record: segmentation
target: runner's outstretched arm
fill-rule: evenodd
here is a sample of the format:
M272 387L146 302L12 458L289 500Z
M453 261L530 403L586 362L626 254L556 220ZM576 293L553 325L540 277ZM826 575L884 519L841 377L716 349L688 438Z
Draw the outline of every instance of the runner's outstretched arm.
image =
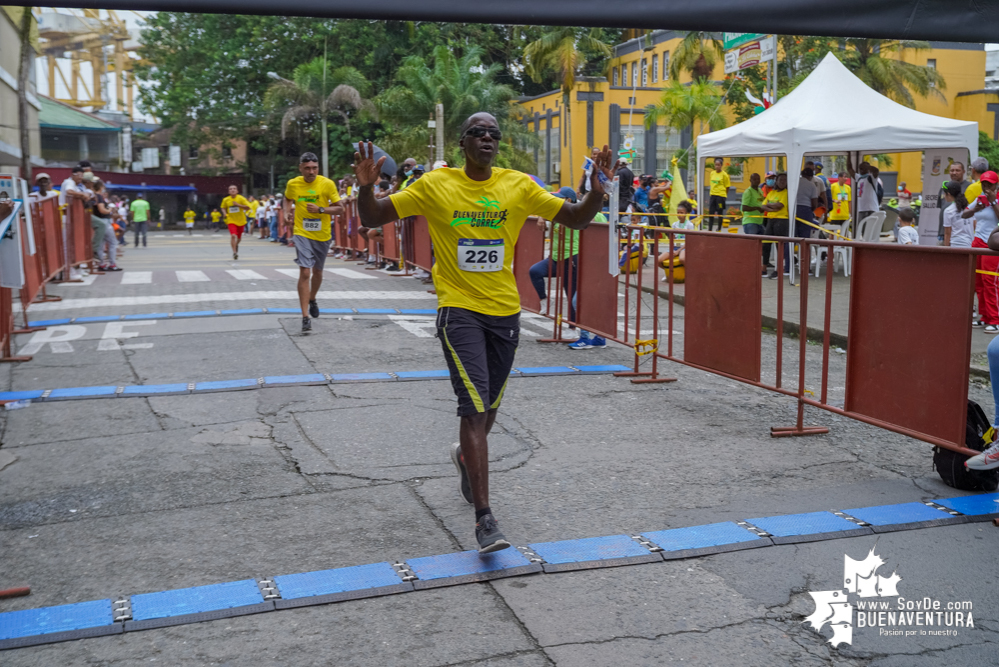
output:
M354 162L352 166L359 186L357 197L357 207L362 226L369 228L376 228L397 220L398 216L394 205L388 197L380 199L375 199L373 187L380 177L381 169L386 157L381 157L376 163L373 159L374 150L372 142L359 142Z
M598 169L609 179L613 179L613 173L611 169L611 152L606 144L595 159L596 167L591 175L591 185L590 190L581 201L574 203L566 201L556 215L554 221L572 229L583 229L587 227L602 207L605 190L598 173Z

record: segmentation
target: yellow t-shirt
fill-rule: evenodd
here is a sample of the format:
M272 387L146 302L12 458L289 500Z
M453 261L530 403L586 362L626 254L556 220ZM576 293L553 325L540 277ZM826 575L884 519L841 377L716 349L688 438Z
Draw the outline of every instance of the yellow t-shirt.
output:
M237 203L245 206L249 206L249 202L241 195L237 195L235 198L227 196L222 202L221 207L226 214L226 223L241 226L247 225L247 221L244 209L238 208Z
M221 215L218 211L212 211L211 213L211 217L212 221L217 223L220 219Z
M764 205L772 203L779 203L783 204L784 208L778 211L766 211L764 215L768 218L777 218L788 219L788 192L786 188L783 190L774 189L768 193L764 201Z
M185 220L185 222L193 224L195 217L195 212L191 210L186 210L183 216Z
M972 204L976 198L982 194L982 188L981 181L975 181L965 189L965 197L969 204Z
M727 190L731 183L729 174L723 170L720 172L712 170L710 173L710 196L727 196Z
M256 213L260 205L260 202L255 200L249 202L250 209L249 216L252 220L256 218Z
M527 217L533 215L552 221L565 201L540 188L526 173L495 167L487 181L473 181L459 168L439 168L423 176L401 192L389 195L399 217L422 215L427 219L436 261L433 267L434 285L438 295L439 307L457 307L492 316L508 316L520 312L520 298L512 268L514 248L521 229Z
M840 185L837 181L831 185L832 201L833 206L827 219L839 221L850 219L850 203L852 194L852 190L850 184Z
M307 183L302 175L287 182L285 193L285 198L295 202L294 223L293 234L319 241L326 241L332 238L330 214L308 213L306 206L309 202L322 207L334 205L341 200L335 182L318 174L312 183Z

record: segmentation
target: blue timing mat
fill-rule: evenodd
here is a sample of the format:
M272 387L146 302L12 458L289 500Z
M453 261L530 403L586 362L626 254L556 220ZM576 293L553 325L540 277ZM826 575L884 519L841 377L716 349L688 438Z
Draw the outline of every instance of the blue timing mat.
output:
M975 518L973 520L986 520L999 517L999 493L965 496L935 501L936 503Z
M414 583L414 588L421 589L460 584L532 573L542 571L541 564L533 563L517 549L511 547L494 553L481 555L476 551L468 551L406 560L407 567L419 578Z
M773 544L786 544L865 535L874 532L868 527L863 527L826 511L750 519L745 521L771 534Z
M410 591L414 589L411 583L402 581L394 568L387 562L273 577L282 599L275 601L275 607L279 609L318 604Z
M960 523L966 523L969 519L964 516L953 516L941 510L936 509L919 502L905 503L843 510L844 513L871 525L875 533L890 532L919 528Z
M642 533L643 537L663 549L662 557L668 560L706 555L724 552L773 545L769 538L763 538L733 522L719 523Z
M9 612L0 614L0 649L17 648L32 645L114 634L122 632L122 625L114 623L112 612L112 600L106 599L73 604Z
M542 568L546 572L555 572L598 568L661 561L661 555L651 552L633 539L625 535L617 535L543 543L535 543L527 546L545 561Z

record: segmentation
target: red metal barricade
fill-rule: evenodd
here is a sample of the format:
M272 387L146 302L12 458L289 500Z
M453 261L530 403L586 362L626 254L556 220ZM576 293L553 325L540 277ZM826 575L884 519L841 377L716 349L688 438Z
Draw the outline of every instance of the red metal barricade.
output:
M413 257L412 264L426 271L431 271L433 261L432 258L432 246L429 231L428 223L425 217L416 215L413 219Z
M401 223L397 220L382 227L383 233L383 240L381 252L381 257L395 263L399 263L401 259L401 253L399 227Z
M535 312L539 311L541 304L536 291L533 287L529 274L530 268L545 257L545 233L538 227L537 218L530 217L523 225L514 250L513 268L522 307Z

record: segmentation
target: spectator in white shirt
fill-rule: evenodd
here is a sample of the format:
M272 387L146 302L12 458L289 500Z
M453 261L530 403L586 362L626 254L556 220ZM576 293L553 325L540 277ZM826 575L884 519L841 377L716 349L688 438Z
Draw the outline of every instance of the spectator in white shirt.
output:
M975 234L975 218L962 218L961 213L969 206L963 192L962 183L955 181L950 181L944 191L944 197L949 204L943 211L944 246L970 248Z
M811 168L807 167L800 172L798 188L796 196L796 205L795 236L802 237L809 237L813 228L801 221L814 222L814 213L818 200L818 190L813 181L814 174Z
M71 199L78 199L85 202L90 199L82 185L84 170L82 167L77 166L72 168L70 177L64 180L61 187L59 198L59 203L61 208L67 206Z
M855 172L848 157L847 164L848 171L855 180L855 194L859 213L858 222L878 211L880 207L877 192L877 184L876 177L872 172L872 166L864 160Z

